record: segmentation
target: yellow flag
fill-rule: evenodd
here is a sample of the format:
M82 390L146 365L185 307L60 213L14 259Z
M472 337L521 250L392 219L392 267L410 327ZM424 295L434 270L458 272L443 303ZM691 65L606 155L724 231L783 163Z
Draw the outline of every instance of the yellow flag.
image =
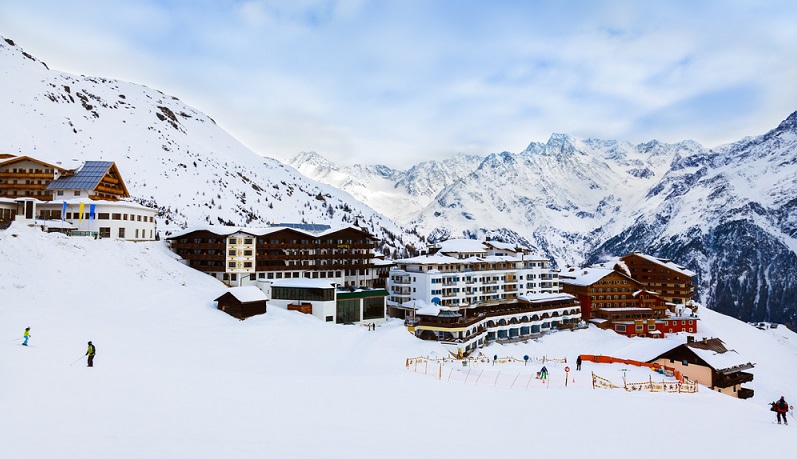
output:
M79 220L82 221L84 214L84 203L81 202L79 208Z

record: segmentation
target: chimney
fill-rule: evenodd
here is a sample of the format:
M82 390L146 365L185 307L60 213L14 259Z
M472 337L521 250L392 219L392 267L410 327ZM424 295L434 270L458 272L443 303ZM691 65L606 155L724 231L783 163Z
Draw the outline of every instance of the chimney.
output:
M708 339L707 337L703 337L702 339L702 343L705 344L707 344Z
M694 336L687 336L687 343L693 343L694 341Z

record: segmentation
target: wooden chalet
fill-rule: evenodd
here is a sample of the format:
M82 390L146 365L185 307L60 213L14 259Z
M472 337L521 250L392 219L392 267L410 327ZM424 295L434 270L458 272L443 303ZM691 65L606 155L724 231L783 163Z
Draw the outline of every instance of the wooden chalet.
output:
M81 196L96 200L106 200L113 201L131 197L115 163L107 161L86 161L83 166L69 175L60 178L48 184L47 190L51 192L54 199L67 199Z
M114 162L102 161L87 161L76 169L67 169L27 156L16 156L5 154L0 156L0 198L34 198L40 201L50 201L56 199L71 199L77 197L87 197L94 200L115 200L131 197Z
M0 198L8 198L12 199L26 197L34 198L43 201L53 200L52 193L46 189L50 183L62 176L69 175L69 170L26 156L18 156L3 154L0 158Z
M668 333L676 333L681 332L696 333L698 329L697 324L699 319L692 314L683 317L683 308L667 302L656 292L649 289L642 283L631 277L621 264L614 264L610 267L602 266L579 268L569 268L560 274L560 284L564 292L575 295L581 305L584 316L601 328L613 330L617 333L632 337L636 336L658 338L664 337Z
M697 342L693 336L687 336L687 342L669 350L656 357L648 362L673 367L691 380L695 381L721 393L744 399L753 397L754 390L741 387L741 384L753 381L753 374L743 371L753 368L754 364L741 357L736 351L727 349L724 342L718 338L704 338Z
M266 294L256 287L250 286L244 287L234 287L229 289L229 291L214 300L218 303L218 309L232 316L242 320L252 316L266 313L267 303L267 298Z
M694 297L695 291L692 281L694 272L667 259L656 257L639 252L635 252L619 258L627 268L631 277L641 283L645 288L658 293L665 301L677 304L686 304Z

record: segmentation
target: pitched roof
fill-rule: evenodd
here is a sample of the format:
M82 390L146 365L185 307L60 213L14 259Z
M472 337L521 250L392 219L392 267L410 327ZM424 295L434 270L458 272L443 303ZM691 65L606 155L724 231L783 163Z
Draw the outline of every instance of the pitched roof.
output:
M240 287L233 287L229 289L228 293L232 294L236 299L242 303L247 303L259 301L266 301L267 297L265 293L255 286L242 286Z
M25 161L32 161L57 170L64 171L65 169L59 166L53 165L44 161L40 160L27 156L0 155L0 164L5 165L13 164L13 163Z
M88 161L73 175L60 178L50 183L47 188L51 190L68 189L93 190L99 184L103 177L107 174L113 163L108 161Z
M690 277L694 277L696 273L680 265L679 265L668 259L660 258L642 253L643 252L634 252L629 255L635 255L662 266Z

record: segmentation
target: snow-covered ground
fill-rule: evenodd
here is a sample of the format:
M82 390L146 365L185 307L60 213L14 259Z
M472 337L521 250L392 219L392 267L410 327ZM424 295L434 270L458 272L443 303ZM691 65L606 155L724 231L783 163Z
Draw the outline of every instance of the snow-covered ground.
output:
M266 315L240 321L214 309L212 303L226 288L212 278L180 264L162 242L142 243L70 238L15 225L0 235L0 456L41 458L398 457L622 457L629 454L642 457L688 456L739 458L787 451L796 437L797 419L787 427L777 426L767 403L784 394L793 405L797 399L797 335L783 327L763 330L704 309L701 336L718 337L756 364L754 381L746 385L757 392L751 400L739 400L701 388L697 394L665 394L591 388L590 371L619 384L626 369L629 381L645 381L651 374L642 369L585 362L581 371L572 371L565 388L564 363L548 362L551 378L548 386L530 377L542 364L480 364L471 374L502 372L501 384L463 382L451 364L443 368L443 380L404 368L407 357L445 355L437 344L416 340L396 320L369 332L365 327L330 325L304 315L271 307ZM584 331L554 333L534 342L484 348L487 356L567 358L571 371L579 352L645 360L658 350L685 342L683 335L661 340L630 339L593 328ZM84 355L88 339L98 347L95 368L86 368ZM19 339L26 326L31 326L30 348L21 347ZM507 384L507 373L528 384Z

